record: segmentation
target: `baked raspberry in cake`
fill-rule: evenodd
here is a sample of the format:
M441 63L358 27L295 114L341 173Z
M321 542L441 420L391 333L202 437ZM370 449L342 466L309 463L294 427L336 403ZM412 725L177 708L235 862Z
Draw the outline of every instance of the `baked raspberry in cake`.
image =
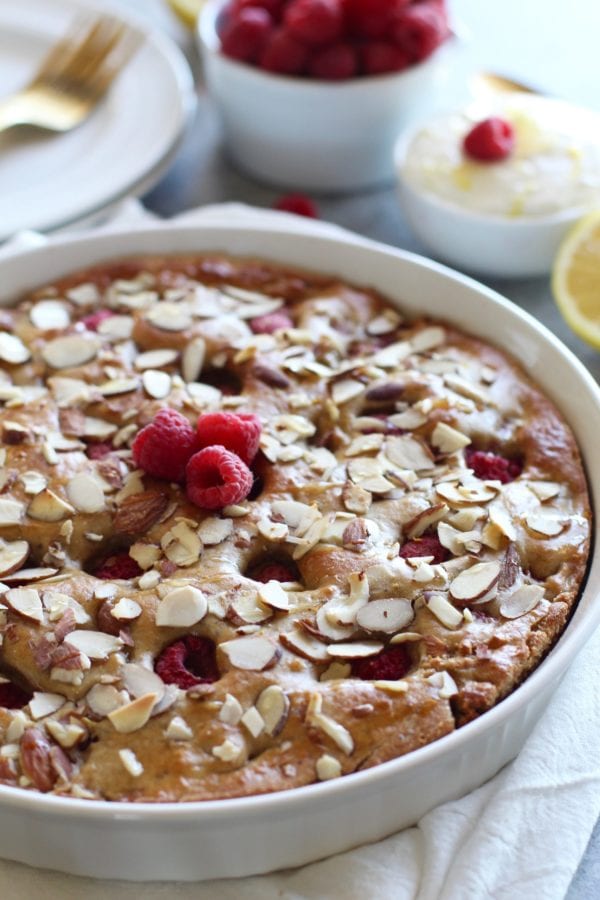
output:
M35 291L2 314L0 338L0 781L6 785L79 798L153 802L219 799L277 791L345 775L400 756L446 735L497 704L538 664L565 626L584 578L591 528L586 482L574 438L557 410L509 356L443 322L407 319L375 291L326 276L216 255L129 259L76 273Z

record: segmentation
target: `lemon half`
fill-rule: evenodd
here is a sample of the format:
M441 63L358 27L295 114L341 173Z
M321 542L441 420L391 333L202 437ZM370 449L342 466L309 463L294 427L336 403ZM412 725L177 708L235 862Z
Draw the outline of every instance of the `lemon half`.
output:
M575 225L561 244L553 267L552 278L552 288L556 302L565 320L574 332L590 345L600 350L600 209L587 215Z

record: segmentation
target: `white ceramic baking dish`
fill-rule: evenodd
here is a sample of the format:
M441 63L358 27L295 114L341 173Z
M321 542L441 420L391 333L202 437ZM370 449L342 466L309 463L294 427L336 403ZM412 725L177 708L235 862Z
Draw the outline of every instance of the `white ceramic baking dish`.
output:
M428 810L483 783L517 754L569 665L600 620L600 558L592 561L584 592L570 624L554 650L517 691L484 716L436 742L396 760L344 778L276 794L241 799L183 804L121 804L58 798L0 786L0 855L34 865L95 877L137 880L191 880L247 875L302 864L387 835L418 820ZM570 352L538 322L490 290L439 265L407 253L358 239L304 235L287 230L283 218L281 227L164 226L58 240L51 245L19 253L0 262L0 297L5 306L23 290L82 266L130 254L185 252L219 249L336 273L351 281L376 286L406 310L445 318L511 352L562 410L577 435L592 486L600 481L599 429L600 391L591 377Z

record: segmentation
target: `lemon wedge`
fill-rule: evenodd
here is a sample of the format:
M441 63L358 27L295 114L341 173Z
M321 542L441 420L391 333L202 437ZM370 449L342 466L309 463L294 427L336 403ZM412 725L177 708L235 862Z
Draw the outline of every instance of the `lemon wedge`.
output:
M185 25L191 28L195 26L198 15L205 0L167 0L169 5Z
M600 209L587 215L575 225L562 242L555 260L552 273L552 288L557 305L565 320L574 332L590 345L600 350Z

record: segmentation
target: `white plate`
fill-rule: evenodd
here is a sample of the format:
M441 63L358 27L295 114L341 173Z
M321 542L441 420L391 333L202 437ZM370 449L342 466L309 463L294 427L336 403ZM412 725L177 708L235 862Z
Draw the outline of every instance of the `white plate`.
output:
M113 803L62 798L0 786L0 857L92 877L147 881L174 880L185 881L252 874L303 864L383 837L417 821L428 810L479 786L516 755L551 698L567 667L600 622L600 554L593 555L586 584L570 623L552 652L515 692L482 716L437 741L390 762L341 778L270 795L191 803ZM426 259L348 234L299 233L281 217L281 225L234 225L215 219L203 225L150 225L137 230L111 229L99 235L65 236L36 249L18 252L0 261L0 308L34 285L47 283L67 272L108 259L137 254L194 253L218 250L265 258L295 266L336 273L349 280L377 288L409 313L451 319L453 323L511 352L564 413L579 441L591 486L600 484L600 455L597 451L600 389L578 360L539 322L485 286ZM593 498L595 522L600 519L600 491Z
M193 82L187 63L178 48L166 37L146 29L143 21L120 11L116 14L145 35L143 45L117 80L106 98L87 121L74 131L60 135L20 128L0 135L0 241L22 229L52 230L98 212L127 194L140 194L156 181L177 145L194 102ZM0 97L11 93L27 82L52 44L62 36L75 18L85 12L97 14L111 10L98 0L1 0L0 5Z

